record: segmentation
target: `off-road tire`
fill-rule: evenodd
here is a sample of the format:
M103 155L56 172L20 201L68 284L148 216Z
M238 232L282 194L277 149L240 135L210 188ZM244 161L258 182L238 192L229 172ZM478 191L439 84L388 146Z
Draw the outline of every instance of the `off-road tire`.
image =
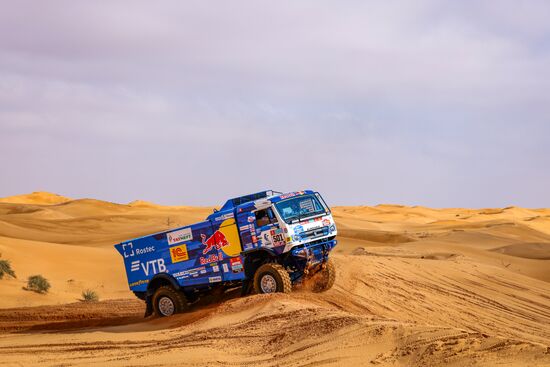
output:
M313 278L315 282L313 286L312 291L317 293L326 291L330 289L334 285L336 277L336 269L333 262L330 258L325 265L325 267L316 274Z
M182 292L177 291L170 286L160 286L155 292L152 298L152 304L155 315L159 317L163 317L170 316L174 314L183 312L188 309L188 304L187 300L185 296ZM166 314L161 311L162 307L158 303L165 297L170 299L173 304L173 313L169 314Z
M283 266L278 264L272 263L268 263L259 267L256 271L254 275L254 279L253 284L255 293L258 294L279 292L284 293L290 293L292 290L292 284L289 273L285 270ZM265 275L271 276L275 281L276 285L276 289L272 292L264 292L261 285L262 279Z

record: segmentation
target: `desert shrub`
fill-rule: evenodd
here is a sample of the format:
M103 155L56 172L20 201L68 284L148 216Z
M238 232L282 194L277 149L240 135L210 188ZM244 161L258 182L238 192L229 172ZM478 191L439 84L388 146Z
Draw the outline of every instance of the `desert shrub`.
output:
M11 262L10 264L9 260L0 260L0 279L3 279L4 275L10 276L14 278L16 278L16 277L15 273L11 267Z
M51 286L48 280L41 275L33 275L28 278L26 290L33 291L39 293L47 293Z
M83 290L82 295L83 301L88 302L97 302L99 299L98 293L92 290L88 289L84 291Z

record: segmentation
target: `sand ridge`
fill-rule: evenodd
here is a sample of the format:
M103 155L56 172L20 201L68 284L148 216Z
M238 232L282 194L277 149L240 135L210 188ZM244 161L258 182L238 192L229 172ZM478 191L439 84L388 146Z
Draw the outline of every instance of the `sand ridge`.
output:
M143 319L143 306L128 290L122 263L112 244L122 240L202 220L213 208L173 207L138 201L125 205L90 199L49 200L56 195L43 194L0 199L0 254L11 262L19 278L0 280L0 353L6 365L155 365L238 365L274 366L333 365L434 365L467 366L476 365L549 366L550 360L550 210L511 207L499 209L437 209L391 205L333 208L339 231L339 243L333 255L339 273L334 288L321 295L298 289L290 295L256 295L240 298L238 290L230 291L219 298L204 299L188 313L167 319ZM51 294L39 295L22 290L26 276L37 273L42 274L52 281ZM103 301L90 304L79 302L81 291L86 288L96 289Z

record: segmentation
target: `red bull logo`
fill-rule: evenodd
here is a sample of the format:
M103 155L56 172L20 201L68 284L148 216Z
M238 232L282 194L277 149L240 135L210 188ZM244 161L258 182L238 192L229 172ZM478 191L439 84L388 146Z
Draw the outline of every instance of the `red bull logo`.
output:
M218 250L222 249L221 248L229 245L229 243L226 238L226 237L221 231L217 230L207 240L206 235L202 234L201 233L202 242L205 246L204 251L203 249L203 254L206 254L215 248Z

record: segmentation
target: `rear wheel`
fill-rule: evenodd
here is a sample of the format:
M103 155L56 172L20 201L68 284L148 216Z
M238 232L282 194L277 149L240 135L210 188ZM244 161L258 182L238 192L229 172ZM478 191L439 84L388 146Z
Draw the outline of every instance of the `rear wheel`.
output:
M312 291L315 292L323 292L329 290L334 285L336 277L336 269L334 264L330 258L326 263L324 268L314 275L313 279L314 283Z
M183 311L187 310L188 306L187 300L183 293L177 291L169 286L162 286L158 288L153 296L152 302L154 311L157 316L162 317L170 316L174 314L183 312Z
M280 292L285 293L290 293L292 289L292 285L289 274L280 264L269 263L261 266L257 269L254 275L254 289L256 293L261 294Z

